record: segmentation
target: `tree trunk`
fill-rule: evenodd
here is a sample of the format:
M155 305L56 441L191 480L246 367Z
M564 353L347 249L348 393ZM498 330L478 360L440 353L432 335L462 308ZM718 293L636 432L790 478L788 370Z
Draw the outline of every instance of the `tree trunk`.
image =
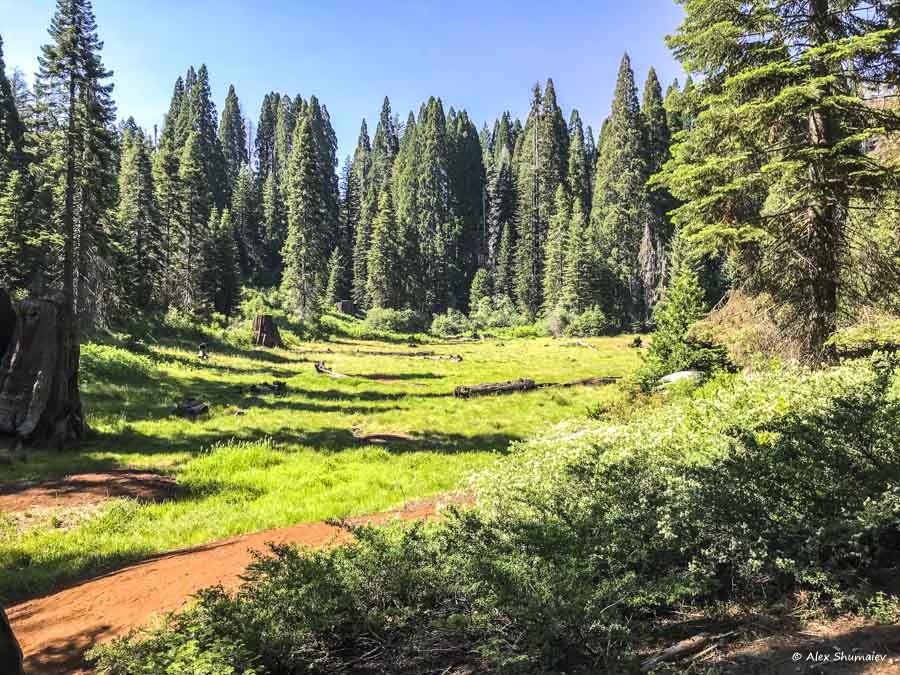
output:
M259 315L254 319L253 328L254 344L269 348L282 347L283 345L276 325L271 315Z
M0 672L10 675L23 675L23 656L19 645L12 630L4 610L0 606Z
M504 382L482 384L467 386L457 386L454 391L454 396L460 398L468 398L476 396L490 395L532 390L537 388L536 383L530 379L521 379Z
M0 434L15 437L17 445L34 444L60 448L83 437L86 430L81 404L78 378L79 356L76 323L69 309L68 300L64 294L47 299L26 299L17 304L14 333L0 364Z

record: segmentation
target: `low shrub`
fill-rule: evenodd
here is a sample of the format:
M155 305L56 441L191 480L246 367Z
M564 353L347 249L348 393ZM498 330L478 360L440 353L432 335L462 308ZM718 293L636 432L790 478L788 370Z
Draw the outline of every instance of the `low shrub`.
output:
M442 336L456 336L461 335L470 331L471 327L469 320L461 311L450 308L445 313L435 315L431 323L430 332L435 335Z
M401 310L381 308L374 308L367 311L363 324L367 329L393 333L414 333L424 328L424 322L421 316L410 309Z
M486 329L507 328L523 326L528 323L527 317L523 316L509 297L505 295L497 295L481 298L470 313L469 319L473 327L481 330Z
M564 330L565 335L571 337L595 337L603 335L610 331L611 326L604 313L599 307L595 305L578 314L572 315L568 324Z
M900 462L895 449L900 441L900 388L894 363L879 358L822 372L761 371L748 378L723 374L665 405L643 408L627 421L571 422L517 448L472 483L480 499L477 509L451 513L440 523L357 529L355 544L311 552L278 546L249 567L244 585L234 596L215 589L200 595L196 606L149 633L136 634L94 652L99 672L108 675L254 671L274 675L301 672L439 673L451 665L461 671L508 673L637 673L629 642L647 618L684 604L768 598L801 590L835 606L850 602L884 621L896 615L894 599L856 593L875 586L876 572L893 565L900 534Z

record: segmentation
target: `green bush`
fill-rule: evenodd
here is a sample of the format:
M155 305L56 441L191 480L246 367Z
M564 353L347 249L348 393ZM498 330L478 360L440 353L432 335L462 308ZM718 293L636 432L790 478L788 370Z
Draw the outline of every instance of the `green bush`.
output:
M505 295L497 295L495 296L481 298L470 313L469 319L472 325L479 329L490 329L522 326L528 323L527 317L523 316L509 297Z
M471 328L469 321L463 313L450 307L444 314L438 314L434 316L431 324L430 331L432 334L440 336L457 336L469 332Z
M422 330L424 326L423 318L411 309L400 310L383 308L373 308L367 311L363 325L370 330L394 333L412 333Z
M448 667L498 673L636 673L629 647L634 631L656 614L691 603L767 599L800 590L824 603L850 602L878 617L893 617L896 603L888 597L866 601L879 570L893 565L900 534L900 459L900 386L893 363L874 359L818 373L788 370L755 373L752 378L723 374L662 406L643 408L628 421L571 422L517 448L474 482L480 500L476 510L449 513L443 522L356 530L357 543L313 552L277 546L249 568L245 585L232 597L217 589L201 595L197 605L140 641L136 635L94 653L105 675L219 672L252 666L260 673L334 672L437 673Z
M564 330L565 335L572 337L596 337L608 333L611 327L605 315L599 307L595 305L587 309L583 312L570 317L570 321Z

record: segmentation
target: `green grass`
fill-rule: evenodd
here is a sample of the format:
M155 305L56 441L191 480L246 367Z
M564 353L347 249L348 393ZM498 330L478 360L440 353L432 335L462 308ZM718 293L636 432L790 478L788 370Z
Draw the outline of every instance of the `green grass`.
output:
M164 503L142 504L127 500L114 500L73 526L36 528L23 534L0 527L0 599L6 602L48 591L59 585L163 551L266 528L390 509L409 501L465 487L465 479L506 451L510 444L562 419L585 416L587 409L622 395L617 387L551 389L464 401L451 397L455 385L529 377L539 382L560 382L596 375L626 375L637 365L637 356L627 336L590 340L596 349L575 346L570 339L503 339L458 344L435 342L415 349L463 356L462 362L365 355L356 351L406 351L405 344L348 338L300 345L291 350L244 349L217 341L208 362L198 362L190 343L106 339L84 345L82 353L83 399L93 434L76 452L34 451L26 461L4 467L0 482L40 479L61 474L129 467L156 469L174 475L179 485L178 497ZM210 417L188 422L170 414L176 400L189 395L211 403ZM273 380L285 380L290 390L286 396L240 394L235 388ZM353 433L395 432L412 437L383 445L362 444ZM322 359L347 378L335 379L315 373L312 362Z

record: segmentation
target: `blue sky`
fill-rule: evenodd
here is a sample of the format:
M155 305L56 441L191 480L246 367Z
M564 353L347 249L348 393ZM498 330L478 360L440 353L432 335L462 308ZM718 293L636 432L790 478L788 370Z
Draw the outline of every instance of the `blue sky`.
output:
M671 0L518 2L434 1L380 3L270 0L94 0L105 64L114 71L115 95L120 117L133 116L146 129L163 120L175 78L193 64L207 63L217 107L221 110L229 83L235 85L244 112L255 124L263 95L270 90L317 97L328 106L339 140L339 158L353 152L361 118L366 117L372 135L383 96L387 94L401 119L430 95L441 96L446 107L466 108L479 127L507 109L525 121L533 83L552 77L565 115L575 106L596 133L609 107L622 52L629 51L640 88L649 67L655 66L664 88L682 72L664 45L664 36L679 25L683 10ZM55 0L0 0L0 27L8 70L18 66L30 76L36 69L39 46L45 42Z

